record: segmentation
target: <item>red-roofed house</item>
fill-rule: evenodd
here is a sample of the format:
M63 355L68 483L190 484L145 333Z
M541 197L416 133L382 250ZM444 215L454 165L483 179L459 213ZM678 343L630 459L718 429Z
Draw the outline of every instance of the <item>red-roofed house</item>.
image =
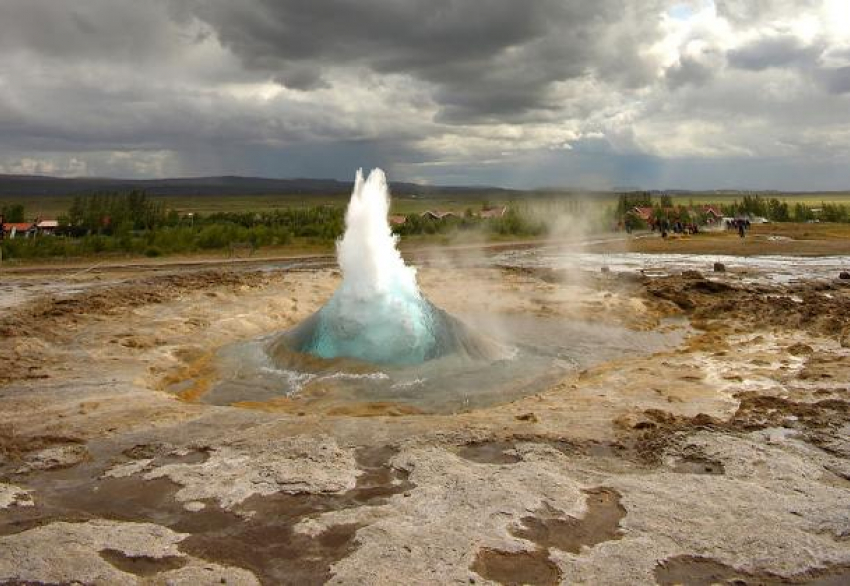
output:
M714 205L702 205L702 213L706 215L707 220L711 223L715 222L723 218L723 214L719 207Z
M429 210L422 213L420 217L428 217L435 220L441 220L448 217L453 217L457 215L450 211L433 211Z
M25 222L21 223L3 223L2 226L3 234L4 238L28 237L35 234L36 228L34 223L30 222Z
M645 222L649 222L652 218L654 209L651 207L634 207L630 212Z

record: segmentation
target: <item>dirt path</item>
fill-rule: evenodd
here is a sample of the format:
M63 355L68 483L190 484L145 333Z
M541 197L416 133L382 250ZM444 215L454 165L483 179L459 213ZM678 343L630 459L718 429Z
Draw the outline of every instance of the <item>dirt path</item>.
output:
M265 264L283 264L308 266L312 268L321 268L327 266L335 266L336 262L335 255L323 253L297 254L278 254L271 252L243 258L203 255L188 257L177 257L114 259L108 258L101 260L95 258L84 260L74 260L68 263L56 264L51 263L43 264L4 265L0 274L17 275L62 274L82 275L87 273L98 274L108 272L135 272L185 270L224 267L242 267L249 268ZM476 253L489 253L507 250L529 248L546 245L573 243L576 239L562 240L539 239L447 245L426 245L409 248L402 246L402 251L406 258L425 258L432 256L461 254L465 252ZM619 235L602 236L602 240L621 239Z

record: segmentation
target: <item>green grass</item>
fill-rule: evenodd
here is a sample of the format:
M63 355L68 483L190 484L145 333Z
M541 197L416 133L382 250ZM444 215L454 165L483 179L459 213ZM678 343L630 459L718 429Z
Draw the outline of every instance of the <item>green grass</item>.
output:
M399 194L393 196L391 213L403 215L434 209L450 211L461 214L469 208L476 212L486 205L504 205L517 204L544 209L551 208L562 208L570 202L582 201L586 207L601 208L616 204L617 194L602 193L587 195L552 192L516 192L512 193L474 193L448 197L438 196ZM348 195L322 195L271 194L267 195L223 195L163 196L150 199L165 201L167 208L176 210L182 214L191 213L207 214L221 212L254 211L258 212L289 208L304 208L324 205L345 206L348 200ZM74 196L45 196L41 197L0 197L0 205L18 203L25 204L27 217L55 218L68 211ZM799 202L812 207L818 207L822 202L850 204L850 192L798 193L786 193L758 192L762 197L769 198L775 197L788 202L791 206ZM746 192L696 192L691 194L673 195L673 201L675 205L702 204L730 204L736 200L740 201Z
M165 202L167 208L176 210L182 214L191 212L205 214L221 212L255 211L259 212L288 208L303 208L327 205L345 205L348 198L341 196L258 195L244 196L237 195L219 196L198 196L155 196L150 199ZM68 211L73 200L73 196L51 196L43 197L0 198L0 205L15 203L22 203L26 209L27 216L56 217Z
M795 193L791 192L774 193L770 192L758 192L720 193L707 192L671 196L675 205L687 205L692 202L696 204L731 204L736 200L740 202L745 195L759 195L765 199L775 198L786 202L791 206L801 203L810 207L818 207L822 203L829 203L850 205L850 192Z
M152 200L163 201L168 209L173 209L182 214L193 213L205 215L220 212L242 212L246 211L259 212L290 208L306 208L327 205L345 207L349 199L349 195L286 195L255 195L243 196L239 195L185 196L151 196ZM507 203L506 199L489 198L485 195L474 195L450 198L437 196L421 196L400 195L393 196L391 213L403 215L436 209L463 213L468 207L475 211L482 209L485 204L500 205ZM0 198L0 207L7 204L22 203L25 207L27 217L55 218L67 212L73 200L73 196L43 197ZM534 198L522 198L521 201L530 201Z

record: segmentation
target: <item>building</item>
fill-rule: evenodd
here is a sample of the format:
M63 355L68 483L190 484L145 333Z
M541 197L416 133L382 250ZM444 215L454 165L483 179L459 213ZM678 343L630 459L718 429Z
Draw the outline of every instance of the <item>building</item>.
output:
M59 222L56 220L39 220L35 225L37 233L40 235L54 235L59 227Z
M718 206L712 205L703 205L701 210L706 219L707 223L711 224L716 223L722 220L724 216L722 212Z
M684 206L661 208L659 211L669 220L678 220L683 217L687 218L689 216L693 222L699 217L704 217L707 224L713 224L723 220L723 214L719 207L715 205L702 205L691 207ZM649 207L634 207L627 213L651 225L655 222L654 214L657 208Z
M2 225L3 238L25 238L36 235L36 227L34 223L30 222L16 223L8 223L4 222Z
M653 217L654 208L650 207L635 207L628 213L630 213L645 222L650 223Z
M389 221L391 225L396 226L405 224L407 220L407 217L403 215L389 215Z
M437 210L435 211L429 210L419 214L423 218L429 218L435 220L441 220L450 217L456 217L456 214L450 211L443 211Z

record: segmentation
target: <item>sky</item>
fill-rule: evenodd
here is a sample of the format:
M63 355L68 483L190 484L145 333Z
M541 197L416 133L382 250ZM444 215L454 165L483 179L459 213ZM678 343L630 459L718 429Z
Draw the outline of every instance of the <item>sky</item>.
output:
M438 184L518 187L833 190L850 189L850 0L239 0L0 0L0 173L141 178L218 175L352 179L356 168L382 166L393 180Z

